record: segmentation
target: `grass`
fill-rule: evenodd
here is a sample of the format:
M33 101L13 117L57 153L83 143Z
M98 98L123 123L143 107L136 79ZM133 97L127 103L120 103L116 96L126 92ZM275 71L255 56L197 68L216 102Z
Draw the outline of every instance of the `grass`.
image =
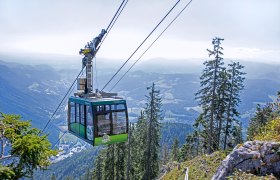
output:
M105 142L102 142L103 138L104 137L101 137L95 138L95 144L94 144L95 146L102 145L114 144L115 143L126 142L128 139L128 134L121 134L117 135L110 135L109 141Z
M182 180L184 179L186 167L190 168L189 169L189 179L198 179L200 180L211 179L219 165L226 156L228 152L224 151L217 151L210 155L206 155L195 157L194 159L180 163L180 169L178 168L173 168L173 170L166 174L163 179L166 180Z

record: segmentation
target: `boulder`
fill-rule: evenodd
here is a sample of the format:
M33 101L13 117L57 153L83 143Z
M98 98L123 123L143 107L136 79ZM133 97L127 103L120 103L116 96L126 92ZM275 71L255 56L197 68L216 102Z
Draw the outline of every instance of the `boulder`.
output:
M212 180L224 180L228 176L232 174L236 170L251 173L257 175L264 176L262 175L272 174L276 177L280 178L280 143L278 142L251 141L248 141L242 145L236 146L233 150L222 162L222 163L218 168L216 172L212 178Z

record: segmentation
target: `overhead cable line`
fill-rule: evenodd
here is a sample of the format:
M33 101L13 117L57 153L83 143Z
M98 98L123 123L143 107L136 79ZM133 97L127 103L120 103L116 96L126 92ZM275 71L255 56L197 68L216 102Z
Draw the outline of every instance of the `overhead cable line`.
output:
M55 143L55 144L52 145L52 149L56 146L67 132L66 130L58 139Z
M123 5L123 3L127 0L123 0L123 1L116 12L109 24L106 29L107 32L111 26L112 25L113 27L114 23L113 24L114 20L115 18L116 20L116 16L118 19L118 15L120 10ZM122 10L121 11L122 13Z
M127 4L128 2L128 0L123 0L123 1L118 9L110 23L106 29L106 33L107 32L104 37L100 44L100 47L104 41L111 30L112 28L115 24L120 15ZM125 5L124 3L125 1Z
M41 130L40 134L44 132L44 131L52 120L55 115L57 112L57 111L62 104L65 99L70 91L74 85L76 81L84 69L83 67L82 69L79 73L77 77L75 79L66 93L62 99L57 107L53 113L51 117L47 123L44 127L42 131Z
M72 84L72 85L69 89L71 90L67 93L69 94L70 92L70 95L73 91L75 86ZM46 133L51 126L52 125L53 125L50 121L50 125L45 128ZM61 104L63 104L63 103L66 99L65 97L64 100L63 99ZM58 127L54 126L52 126L58 129L60 131L61 131ZM78 78L81 74L77 76ZM75 84L76 79L74 82ZM83 73L83 70L82 71Z
M117 71L105 85L102 89L101 91L103 91L108 85L115 77L120 71L127 63L132 57L139 49L146 41L153 33L165 19L172 11L178 4L181 1L179 0L175 3L175 4L168 12L155 27L149 34L136 49L130 56Z
M115 87L124 77L135 65L143 56L154 44L162 35L173 23L182 13L190 4L193 1L191 0L186 4L186 5L175 17L167 26L159 35L150 45L140 56L130 67L122 76L114 85L111 89L110 92L115 88Z
M49 124L53 119L59 108L62 104L65 99L74 85L76 81L84 69L84 66L82 69L66 93L55 110L51 117L46 124L42 130L42 131L39 132L39 134L42 134L45 130ZM122 2L114 16L107 27L106 31L109 31L111 30L119 16L123 9L124 8L123 5L126 0L122 0L124 1ZM101 43L98 48L98 50L101 46ZM106 34L108 35L109 32ZM102 43L104 41L103 39ZM126 3L125 4L126 6Z

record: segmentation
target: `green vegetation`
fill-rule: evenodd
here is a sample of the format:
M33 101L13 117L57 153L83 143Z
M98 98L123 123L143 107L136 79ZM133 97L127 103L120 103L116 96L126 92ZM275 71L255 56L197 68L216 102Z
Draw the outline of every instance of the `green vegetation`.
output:
M258 134L254 137L255 140L268 141L275 141L280 142L280 119L278 116L278 118L267 123L264 127L260 128L260 130Z
M16 115L1 114L0 121L0 159L1 163L0 170L0 174L1 178L6 179L18 179L24 177L33 177L33 170L38 169L46 169L50 164L49 157L56 155L57 151L51 149L51 144L47 139L47 135L39 136L40 131L35 128L31 128L31 124L30 121L23 121L20 116Z
M273 139L279 141L279 136L278 138L276 134L279 132L279 125L278 123L280 115L280 92L278 92L278 96L275 102L271 102L266 104L266 105L261 106L260 104L257 105L256 110L255 116L252 118L249 124L247 135L248 140L251 140L255 138L260 139L264 139L262 140L268 139L272 140Z
M202 180L207 179L211 179L221 162L226 156L228 153L228 151L218 151L208 155L198 156L190 160L181 163L176 165L170 172L165 175L163 179L166 180L183 180L185 176L187 166L189 169L189 179L198 179ZM172 166L172 163L168 164Z

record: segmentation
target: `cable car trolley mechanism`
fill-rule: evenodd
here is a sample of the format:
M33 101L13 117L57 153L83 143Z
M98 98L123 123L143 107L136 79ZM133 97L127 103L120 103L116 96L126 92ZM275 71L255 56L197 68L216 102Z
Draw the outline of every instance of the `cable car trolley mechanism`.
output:
M97 90L93 93L93 70L92 61L96 54L100 46L99 45L106 32L103 28L100 34L87 44L84 49L81 49L79 53L84 56L82 60L82 69L86 68L86 76L77 79L77 92L68 99L68 111L67 115L68 125L68 129L70 133L86 141L94 146L122 142L126 142L128 138L128 115L126 101L123 99L117 96L117 93L110 93L100 92Z

